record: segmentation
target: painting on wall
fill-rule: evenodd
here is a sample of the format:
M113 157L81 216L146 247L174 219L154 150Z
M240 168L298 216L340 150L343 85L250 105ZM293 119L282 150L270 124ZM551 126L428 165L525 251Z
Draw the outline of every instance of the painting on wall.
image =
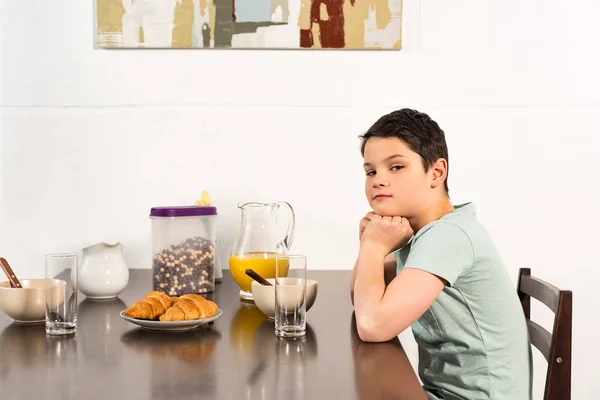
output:
M214 48L331 49L401 49L402 0L96 0L96 47L103 48Z

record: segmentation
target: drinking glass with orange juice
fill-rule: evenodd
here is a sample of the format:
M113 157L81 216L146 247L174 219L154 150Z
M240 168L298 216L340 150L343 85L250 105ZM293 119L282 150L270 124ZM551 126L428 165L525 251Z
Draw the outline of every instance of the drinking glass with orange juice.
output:
M293 238L295 222L295 216L294 211L290 204L286 202L270 203L270 204L251 202L238 205L242 212L241 230L234 244L229 260L230 271L234 280L240 288L240 296L245 299L252 300L251 284L252 280L246 273L246 269L251 269L266 279L275 277L275 261L277 255L285 254L289 251ZM281 240L282 225L278 221L280 208L286 208L289 212L286 231ZM287 274L284 267L282 274Z

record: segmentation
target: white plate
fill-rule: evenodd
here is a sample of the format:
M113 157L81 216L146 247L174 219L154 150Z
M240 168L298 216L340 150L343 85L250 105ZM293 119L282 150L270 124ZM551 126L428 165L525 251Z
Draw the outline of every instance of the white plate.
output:
M222 310L218 309L217 314L214 316L209 318L181 321L159 321L149 320L130 318L124 314L125 310L121 311L119 315L127 321L140 326L144 329L162 331L186 331L198 328L200 326L206 324L215 320L222 315Z

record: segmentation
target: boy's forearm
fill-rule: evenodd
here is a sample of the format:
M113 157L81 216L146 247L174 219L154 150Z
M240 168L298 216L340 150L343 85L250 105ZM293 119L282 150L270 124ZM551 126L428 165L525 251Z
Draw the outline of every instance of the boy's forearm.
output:
M367 326L377 320L378 306L385 292L386 286L384 268L385 256L374 251L368 247L361 247L354 272L357 275L354 283L354 289L355 299L354 304L357 320L362 318L362 321L356 321L363 326Z
M391 252L384 260L384 276L385 286L387 287L396 276L396 272L397 266L396 259ZM357 260L352 270L351 276L350 291L351 301L354 306L354 291L356 279L356 275L358 260Z

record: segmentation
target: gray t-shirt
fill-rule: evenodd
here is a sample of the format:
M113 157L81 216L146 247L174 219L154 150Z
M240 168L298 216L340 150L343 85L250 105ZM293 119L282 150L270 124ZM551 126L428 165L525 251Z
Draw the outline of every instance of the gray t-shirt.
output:
M448 283L431 307L412 325L412 330L419 348L419 374L430 399L461 400L495 399L504 400L531 400L532 370L531 348L524 314L514 287L511 282L500 256L486 230L477 220L473 203L455 206L455 210L420 229L407 246L394 253L398 266L398 273L403 268L414 268L426 271L445 279Z

